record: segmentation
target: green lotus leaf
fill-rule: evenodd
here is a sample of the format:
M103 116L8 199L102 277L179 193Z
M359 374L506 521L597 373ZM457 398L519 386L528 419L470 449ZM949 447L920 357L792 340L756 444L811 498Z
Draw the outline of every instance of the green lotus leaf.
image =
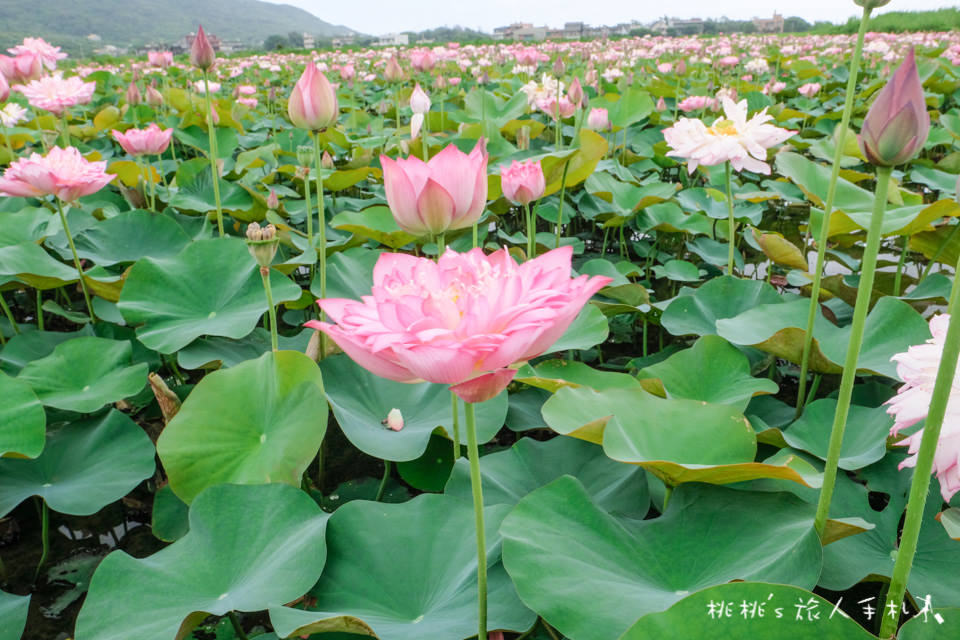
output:
M883 458L886 453L886 440L894 421L882 406L873 408L851 405L846 424L839 462L839 466L844 469L855 470L865 467ZM827 450L837 404L837 400L830 398L823 398L806 405L800 418L783 432L784 441L792 447L810 452L822 460L826 460Z
M174 418L168 423L158 440L157 449L173 490L180 499L189 504L205 488L219 483L254 484L277 482L300 486L302 474L317 453L325 432L328 412L320 370L310 358L297 351L267 352L257 359L208 374L193 389Z
M82 258L86 258L101 266L107 266L120 263L134 262L143 257L168 258L177 254L190 242L190 238L181 226L169 216L140 210L131 210L98 223L86 230L75 239L78 254Z
M107 404L135 395L143 389L147 382L147 367L146 363L132 364L133 349L130 341L119 341L96 337L78 337L57 345L49 355L29 363L19 373L18 380L29 384L44 405L61 409L83 413L92 413Z
M897 636L897 640L951 640L956 632L955 626L960 617L960 608L956 607L939 608L934 605L932 609L924 613L920 613L906 621L900 629Z
M0 618L5 622L0 631L0 640L20 640L25 628L28 616L30 600L30 596L20 596L0 591Z
M42 404L29 384L0 372L0 397L4 398L0 410L0 458L9 454L31 458L35 458L43 450L45 439L46 417Z
M477 562L472 503L449 496L425 494L399 505L354 500L338 509L331 517L327 537L329 556L323 575L309 594L317 600L308 610L283 607L272 608L269 616L278 635L284 637L328 631L344 631L391 640L421 640L428 638L458 640L477 635ZM504 504L485 508L488 575L488 629L521 631L533 626L536 616L518 600L513 584L500 562L500 539L496 532L508 510Z
M249 334L268 307L260 274L244 242L234 237L202 240L189 244L178 255L167 258L143 258L135 263L128 275L117 307L128 324L137 326L137 337L146 346L162 353L173 353L204 334L239 339ZM275 303L298 299L302 291L294 283L275 271L271 271L271 284Z
M673 335L706 335L718 333L717 320L734 317L761 304L778 303L782 300L773 287L762 281L741 279L729 276L722 276L710 280L688 295L682 295L674 299L664 311L661 321L662 326Z
M619 519L597 506L579 481L567 475L525 496L506 518L501 527L504 563L524 602L558 630L573 640L607 640L620 637L642 615L665 610L694 591L733 580L760 580L813 588L819 573L822 547L813 527L813 508L790 495L751 493L747 499L742 492L708 485L686 485L676 488L663 516L650 520Z
M432 433L439 427L448 438L452 441L452 401L448 385L427 383L408 384L391 381L372 374L342 354L324 359L320 365L326 385L327 396L338 424L352 444L365 453L386 460L407 461L419 458L426 449ZM476 405L477 434L480 442L486 442L492 439L504 424L508 403L506 392L492 399ZM391 431L382 423L393 408L401 410L404 424L400 431ZM466 444L465 416L461 405L459 411L461 444Z
M90 515L130 492L144 479L151 476L155 471L154 447L144 431L126 415L116 410L111 410L99 416L65 425L48 433L43 451L36 459L0 458L0 517L12 511L20 502L34 495L41 497L54 511L74 515Z
M96 570L76 625L76 640L171 640L185 635L209 614L221 616L231 611L257 611L281 605L300 597L312 586L323 569L326 557L324 534L328 517L305 492L285 485L226 485L211 487L196 497L191 507L189 532L171 545L146 558L136 559L119 550L108 555Z

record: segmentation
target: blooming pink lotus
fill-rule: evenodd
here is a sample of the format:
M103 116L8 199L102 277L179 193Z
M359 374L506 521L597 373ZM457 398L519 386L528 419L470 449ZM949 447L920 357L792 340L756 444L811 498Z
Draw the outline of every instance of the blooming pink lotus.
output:
M719 118L709 127L699 119L681 118L673 126L663 130L664 139L671 148L667 155L688 159L688 172L692 173L698 165L711 166L729 162L737 172L744 169L770 175L771 170L766 161L767 149L784 141L797 132L780 128L768 123L773 118L766 113L766 108L747 121L747 100L736 103L728 98L723 98L724 118Z
M11 57L0 54L0 72L11 84L15 83L24 84L41 77L44 68L42 59L38 56L28 53Z
M689 96L683 100L678 104L678 108L682 111L686 113L693 111L701 110L707 108L714 108L716 101L715 99L705 96Z
M155 122L144 129L130 129L125 132L113 130L112 135L126 152L133 156L148 155L161 155L168 147L174 129L161 130Z
M811 98L818 94L822 88L820 83L805 83L798 88L798 92L802 95L806 97Z
M591 109L587 117L587 128L598 131L609 131L611 127L608 110L604 108L596 107Z
M59 73L32 81L25 85L18 85L12 88L21 92L32 106L48 111L59 116L67 109L76 105L89 103L96 88L96 82L85 82L78 76L63 78Z
M55 47L41 38L26 37L21 44L8 49L8 52L15 56L30 55L37 57L48 70L52 70L56 69L57 62L68 57L66 53L62 52L60 47Z
M19 197L41 197L47 195L55 195L62 201L71 202L80 197L95 193L112 180L116 176L106 173L106 162L90 162L83 158L78 149L71 147L64 148L53 147L45 157L33 152L29 157L18 159L7 168L0 180L0 191L3 195Z
M415 235L436 235L446 231L469 227L477 221L483 212L487 197L487 155L482 138L468 155L450 144L426 163L414 156L394 160L384 155L380 156L388 204L399 226L406 231Z
M448 249L437 262L404 254L382 253L374 269L372 293L359 301L335 298L317 300L319 305L335 324L310 320L306 325L325 332L357 363L379 376L405 383L425 381L454 385L451 389L467 402L480 402L498 395L512 379L516 371L507 367L545 353L563 334L592 295L611 282L608 277L584 275L571 279L572 247L560 247L519 266L505 248L486 256L479 248L461 254Z
M170 51L150 51L148 54L148 61L150 65L161 68L167 68L173 64L174 60L173 53Z
M894 397L887 401L888 411L896 419L890 434L894 435L926 418L930 405L948 328L950 315L942 314L932 317L929 324L932 336L925 344L910 346L907 352L895 355L892 359L897 362L897 374L905 383ZM948 502L960 489L960 399L960 370L954 380L934 457L933 471L939 479L943 498ZM900 468L915 466L923 434L923 428L897 443L909 447L908 451L911 455L900 464Z
M504 196L513 202L525 205L543 196L545 189L545 178L540 163L536 161L530 161L521 163L514 160L510 166L502 169L501 174L501 185Z

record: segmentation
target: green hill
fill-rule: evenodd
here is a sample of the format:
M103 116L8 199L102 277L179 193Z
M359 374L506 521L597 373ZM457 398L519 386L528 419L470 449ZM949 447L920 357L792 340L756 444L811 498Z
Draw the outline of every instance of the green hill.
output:
M71 52L91 50L91 42L84 40L89 33L99 35L103 45L132 46L154 43L172 43L195 31L198 24L202 24L207 32L226 40L234 40L253 45L260 45L269 35L295 32L327 37L352 33L348 28L330 24L303 10L287 5L266 3L257 0L87 0L0 0L0 45L4 49L17 43L27 36L39 36Z

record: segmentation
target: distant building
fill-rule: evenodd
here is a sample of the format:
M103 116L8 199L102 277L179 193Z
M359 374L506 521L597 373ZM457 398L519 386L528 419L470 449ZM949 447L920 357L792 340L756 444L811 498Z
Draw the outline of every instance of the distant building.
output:
M783 16L775 12L771 19L763 19L754 17L752 21L757 32L764 33L782 33L784 30L784 20Z
M196 33L191 33L186 35L185 35L179 44L182 51L189 51L192 47L193 42L196 37ZM221 51L222 43L220 37L208 33L206 36L212 47L217 52Z
M219 51L222 53L233 53L249 48L248 46L241 42L236 40L231 40L229 41L225 40L221 42Z
M494 29L494 39L502 40L525 41L537 41L544 40L549 36L556 37L557 30L550 30L547 26L534 27L532 23L515 23L504 27L498 27Z
M405 46L409 44L409 34L403 33L391 33L379 37L374 46Z
M703 33L704 27L704 22L701 18L684 19L665 17L652 24L650 29L661 34L665 34L672 32L686 35L699 34Z
M303 35L303 48L308 49L314 49L316 45L315 37L311 34L305 32Z
M356 40L356 35L348 35L335 37L331 41L332 47L337 48L347 46L351 46L355 44Z

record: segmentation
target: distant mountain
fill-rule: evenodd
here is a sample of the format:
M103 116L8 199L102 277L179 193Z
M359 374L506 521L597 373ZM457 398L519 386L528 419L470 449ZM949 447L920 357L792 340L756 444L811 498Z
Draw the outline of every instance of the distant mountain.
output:
M233 40L258 46L270 35L294 32L329 37L354 33L350 28L330 24L303 10L289 5L273 4L256 0L65 0L0 0L0 44L4 50L28 36L39 36L57 45L76 50L78 46L90 51L92 45L84 39L91 34L99 35L103 45L133 46L151 43L172 43L195 31L198 24L202 24L206 31L225 40Z

